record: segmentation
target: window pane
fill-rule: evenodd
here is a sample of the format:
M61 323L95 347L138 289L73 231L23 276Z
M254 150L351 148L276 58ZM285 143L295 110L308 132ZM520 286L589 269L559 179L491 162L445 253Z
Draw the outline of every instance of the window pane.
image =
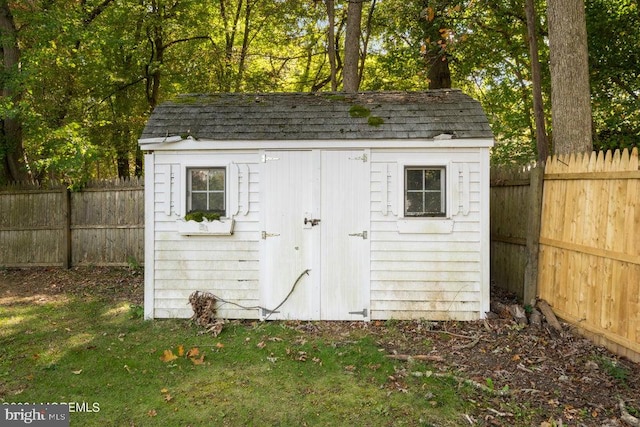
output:
M424 170L424 185L426 190L433 190L440 191L441 187L441 169L435 170Z
M191 189L196 191L200 190L205 192L207 189L207 170L196 169L191 171L191 179L192 177L191 185Z
M191 210L207 210L207 193L192 193L192 197Z
M209 193L209 210L220 211L224 211L224 193L218 192L214 193Z
M224 170L218 169L209 170L209 186L210 184L209 191L224 191Z
M405 205L405 209L407 214L419 214L423 213L423 192L408 192L406 194Z
M423 176L422 178L423 171L420 169L406 169L406 190L422 190L423 188L422 184Z
M441 193L425 193L425 213L443 213L441 199Z

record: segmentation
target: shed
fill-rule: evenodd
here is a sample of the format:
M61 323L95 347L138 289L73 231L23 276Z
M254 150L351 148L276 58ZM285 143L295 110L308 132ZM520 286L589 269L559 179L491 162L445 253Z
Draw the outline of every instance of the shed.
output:
M489 307L489 151L494 139L486 117L479 103L456 89L421 92L232 94L184 95L155 107L138 142L145 155L145 318L189 317L192 313L187 298L196 290L210 292L219 299L218 316L226 318L321 320L425 319L432 320L471 320L483 318ZM220 219L184 220L191 211L218 214Z

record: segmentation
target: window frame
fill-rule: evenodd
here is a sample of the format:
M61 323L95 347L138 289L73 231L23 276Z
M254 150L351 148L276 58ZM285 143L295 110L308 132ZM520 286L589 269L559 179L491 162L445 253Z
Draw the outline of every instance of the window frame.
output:
M403 157L396 160L397 164L397 172L395 182L397 190L396 201L397 216L398 220L406 220L410 222L431 221L437 221L445 219L451 219L452 215L453 192L457 186L453 176L454 168L451 159L435 156L426 156L418 155L413 158ZM407 215L405 210L406 194L406 185L405 170L408 168L442 169L444 181L442 184L444 213L439 215L427 215L423 216L413 215Z
M447 201L448 199L446 190L448 181L447 176L447 170L446 166L412 166L406 165L403 169L403 217L408 218L440 218L447 217ZM424 173L427 171L435 171L439 172L440 178L440 188L436 190L425 188ZM407 210L407 206L410 193L418 194L422 194L422 201L423 209L415 214L411 213ZM440 210L431 212L425 211L427 194L440 194ZM408 171L418 171L422 172L422 188L418 189L409 189Z
M222 192L223 198L223 209L208 209L203 211L208 212L212 212L219 213L221 217L227 217L229 205L229 172L227 166L218 165L194 166L189 165L184 168L185 178L185 195L184 199L185 207L184 212L186 214L193 211L192 205L193 201L192 197L193 193L192 186L192 176L191 171L198 170L219 170L223 172L223 176L224 182L222 191L218 190L209 190L209 181L207 178L207 191L196 190L198 193L213 194ZM207 205L209 198L207 195Z

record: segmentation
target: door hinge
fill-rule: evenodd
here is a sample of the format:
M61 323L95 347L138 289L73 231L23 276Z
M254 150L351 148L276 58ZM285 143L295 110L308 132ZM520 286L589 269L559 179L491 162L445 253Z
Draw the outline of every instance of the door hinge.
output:
M262 155L261 158L261 162L264 163L268 161L273 161L278 160L281 158L275 157L271 157L266 155Z
M262 231L261 234L261 238L263 239L267 239L269 237L275 237L281 235L277 233L267 233L266 231Z
M362 315L363 317L367 317L368 313L368 311L365 307L364 309L360 311L350 312L349 313L349 314L356 315Z
M278 311L270 310L266 308L262 307L261 308L261 313L262 311L261 317L267 317L273 315L271 314L276 314L281 313Z
M366 230L360 233L353 233L349 234L349 236L358 237L362 237L364 241L365 240L368 238L368 233Z
M367 162L368 158L366 153L364 153L360 156L356 157L350 157L349 160L360 160L364 163Z

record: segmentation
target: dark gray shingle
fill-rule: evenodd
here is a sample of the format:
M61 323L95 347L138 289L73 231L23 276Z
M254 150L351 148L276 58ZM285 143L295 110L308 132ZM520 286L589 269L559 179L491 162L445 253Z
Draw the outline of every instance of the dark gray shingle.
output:
M487 118L478 102L458 90L449 89L423 92L366 92L353 94L337 93L298 93L182 95L176 99L157 106L151 115L141 136L142 139L178 135L210 140L293 140L316 139L382 139L431 138L441 134L452 133L458 138L493 138Z

